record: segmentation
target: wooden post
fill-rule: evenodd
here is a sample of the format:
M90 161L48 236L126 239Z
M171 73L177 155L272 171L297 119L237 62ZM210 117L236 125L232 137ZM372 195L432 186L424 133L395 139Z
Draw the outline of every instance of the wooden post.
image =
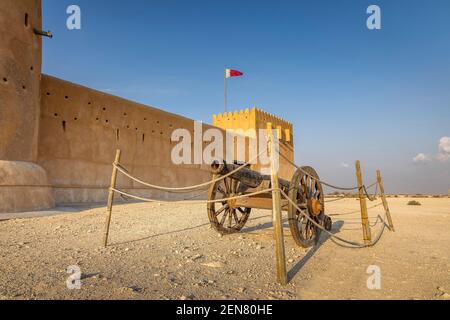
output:
M390 212L390 210L386 199L383 181L382 182L381 172L379 169L377 172L377 179L380 190L380 192L383 204L385 210L389 225L389 228L392 230L390 231L395 231L395 230Z
M107 207L107 218L105 226L104 237L104 247L107 247L108 243L108 239L109 235L110 225L112 214L112 210L115 192L112 190L116 188L117 174L117 168L114 166L113 167L109 192ZM115 158L114 165L117 165L120 163L121 151L122 150L118 150L117 149Z
M361 216L363 233L363 237L365 244L371 244L371 233L367 209L366 199L363 188L363 182L361 170L361 166L360 161L356 161L356 173L358 186L360 203L361 211Z
M273 217L273 222L275 242L276 254L277 277L279 284L285 285L288 283L286 267L286 263L284 242L283 227L281 207L281 194L279 190L278 172L279 168L277 166L276 158L275 139L273 135L271 123L267 123L268 144L271 167L271 184L273 189L272 193Z

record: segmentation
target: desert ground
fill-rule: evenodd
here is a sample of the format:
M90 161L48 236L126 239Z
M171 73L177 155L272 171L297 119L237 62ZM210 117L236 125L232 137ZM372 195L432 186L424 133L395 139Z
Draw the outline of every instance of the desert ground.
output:
M274 246L270 211L254 210L243 233L220 237L209 225L205 205L190 205L147 203L122 204L114 207L109 248L102 248L102 237L105 220L104 206L90 207L67 207L45 212L28 213L18 220L15 215L1 215L0 228L0 299L235 299L448 299L450 295L450 198L415 198L422 206L406 206L410 198L401 197L388 199L397 232L385 231L379 243L373 248L353 249L339 246L323 234L318 247L306 250L296 246L290 235L287 221L285 227L286 251L290 282L286 287L276 284ZM361 241L362 236L357 199L348 199L326 203L326 209L333 219L333 233L355 241ZM370 290L367 286L367 268L372 265L380 266L381 275L381 290ZM369 204L373 235L378 234L383 224L376 218L384 212L378 201ZM66 282L69 276L66 269L74 265L81 269L81 289L68 289Z

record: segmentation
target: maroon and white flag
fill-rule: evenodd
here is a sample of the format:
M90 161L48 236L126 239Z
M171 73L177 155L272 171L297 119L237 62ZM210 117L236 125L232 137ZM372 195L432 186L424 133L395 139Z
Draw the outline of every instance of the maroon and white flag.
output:
M225 78L237 77L245 75L243 73L237 70L229 69L225 69Z

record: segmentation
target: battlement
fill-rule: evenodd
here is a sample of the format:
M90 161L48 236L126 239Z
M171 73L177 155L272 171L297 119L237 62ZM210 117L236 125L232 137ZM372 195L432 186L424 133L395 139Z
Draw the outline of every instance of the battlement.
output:
M293 140L293 127L291 123L279 117L257 108L253 108L232 112L228 112L221 114L213 115L213 125L224 130L248 130L252 129L256 130L261 129L266 129L268 123L272 123L273 127L278 130L278 136L281 140L292 144Z

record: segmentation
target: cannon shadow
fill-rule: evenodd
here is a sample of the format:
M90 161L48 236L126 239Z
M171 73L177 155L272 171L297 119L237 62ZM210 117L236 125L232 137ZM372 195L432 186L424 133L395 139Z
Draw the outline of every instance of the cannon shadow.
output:
M291 268L292 269L288 271L288 280L290 283L295 276L306 264L314 255L326 241L327 241L332 237L328 234L322 233L322 234L318 243L312 248L308 251L306 255ZM330 233L335 234L339 233L345 222L341 221L337 221L333 224L332 229Z
M252 233L256 231L272 228L273 224L271 219L269 222L266 222L262 224L258 224L250 227L245 228L240 232L243 234L248 234ZM253 219L249 219L251 222L251 220L255 220L263 218L271 218L272 216L272 214L268 214L270 215L261 216L257 218ZM288 226L288 220L289 219L285 218L282 220L283 224L283 228L289 227Z
M314 247L310 249L304 257L292 267L292 269L288 271L288 281L291 281L295 276L306 264L314 255L320 248L320 247L332 237L328 234L322 232L322 234L319 241ZM256 231L267 229L273 227L272 221L257 225L245 229L241 232L248 234L252 233ZM341 220L334 222L331 231L332 234L338 234L343 228L345 222ZM283 221L283 229L289 228L288 218L284 218ZM271 215L267 215L260 218L267 217L271 217Z

